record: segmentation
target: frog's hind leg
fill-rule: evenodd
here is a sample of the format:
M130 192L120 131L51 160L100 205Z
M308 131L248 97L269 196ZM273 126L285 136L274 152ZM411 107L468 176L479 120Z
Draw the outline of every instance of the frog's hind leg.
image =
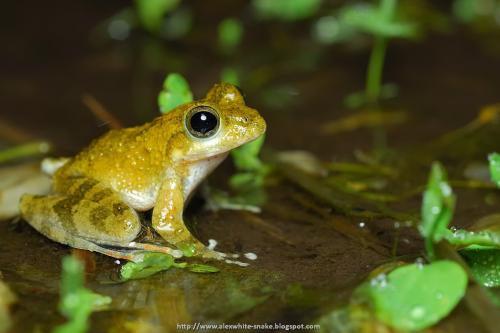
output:
M68 187L65 195L56 195L42 196L24 195L21 199L20 205L22 217L33 227L38 231L54 241L74 247L97 252L113 257L123 259L130 259L134 252L148 250L167 253L174 255L173 250L166 247L137 243L133 241L138 235L141 229L140 219L134 209L123 203L118 195L110 189L93 180L81 178Z
M128 251L115 250L106 248L106 245L119 246L125 246L137 236L140 228L139 220L133 220L125 221L125 226L120 229L116 225L121 221L112 221L106 217L105 208L101 208L94 202L87 200L81 200L76 204L74 197L59 195L42 196L24 195L20 202L22 216L33 228L54 241L73 247L97 252L120 259L127 259L129 255Z

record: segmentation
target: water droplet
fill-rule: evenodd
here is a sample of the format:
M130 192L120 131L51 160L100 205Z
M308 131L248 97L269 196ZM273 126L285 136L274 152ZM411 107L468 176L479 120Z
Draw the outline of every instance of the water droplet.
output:
M387 279L387 275L385 274L380 274L378 275L370 281L371 286L374 287L386 288L388 282Z
M424 265L425 262L423 258L420 257L415 260L415 265L416 263L417 268L421 269L425 266Z
M425 316L425 309L421 306L416 306L411 310L410 315L415 319L419 319Z

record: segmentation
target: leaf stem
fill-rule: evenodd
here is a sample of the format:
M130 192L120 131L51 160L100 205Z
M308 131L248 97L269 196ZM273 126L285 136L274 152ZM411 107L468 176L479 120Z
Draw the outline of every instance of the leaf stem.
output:
M366 97L369 103L373 104L377 103L380 96L381 87L382 83L382 73L386 50L387 46L387 39L381 36L376 36L374 42L369 61L366 80Z

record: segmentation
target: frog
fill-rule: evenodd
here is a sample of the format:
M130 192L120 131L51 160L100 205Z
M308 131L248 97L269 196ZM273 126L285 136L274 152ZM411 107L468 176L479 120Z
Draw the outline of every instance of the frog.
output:
M266 122L257 110L247 106L239 88L227 83L218 83L211 88L204 98L181 105L141 126L111 130L93 141L74 157L44 160L41 168L52 177L52 190L46 195L24 194L20 200L20 216L36 230L53 241L75 248L97 252L114 258L130 260L137 251L151 251L167 253L177 258L184 256L197 256L223 260L227 255L203 244L189 230L183 218L183 211L198 186L228 155L231 150L260 137L266 130ZM169 246L137 242L138 237L144 228L138 213L152 210L151 226Z

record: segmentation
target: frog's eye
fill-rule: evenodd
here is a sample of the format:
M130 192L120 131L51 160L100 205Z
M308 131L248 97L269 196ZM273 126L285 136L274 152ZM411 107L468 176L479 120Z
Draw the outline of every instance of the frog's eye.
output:
M219 127L219 116L216 111L212 108L208 106L198 106L189 111L186 118L186 126L190 134L198 138L208 138L214 135L217 131Z

